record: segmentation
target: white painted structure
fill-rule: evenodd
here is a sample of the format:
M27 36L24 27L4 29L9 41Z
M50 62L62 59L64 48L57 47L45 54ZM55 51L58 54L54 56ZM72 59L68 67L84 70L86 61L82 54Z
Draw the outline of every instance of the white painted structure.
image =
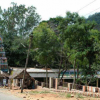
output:
M44 69L40 69L32 68L28 68L27 71L30 75L30 76L36 78L34 77L38 78L42 78L40 77L45 78L46 76L46 70ZM47 70L48 74L48 77L54 77L54 78L58 77L58 74L59 70L57 69L49 69L51 70Z

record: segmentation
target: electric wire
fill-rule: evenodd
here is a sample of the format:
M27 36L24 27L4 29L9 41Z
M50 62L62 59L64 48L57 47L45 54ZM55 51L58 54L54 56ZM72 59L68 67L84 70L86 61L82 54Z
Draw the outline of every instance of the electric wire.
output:
M78 12L91 4L97 0L95 0L91 2L83 7L76 12Z
M100 9L100 7L90 12L85 15L84 16L88 15L97 10Z

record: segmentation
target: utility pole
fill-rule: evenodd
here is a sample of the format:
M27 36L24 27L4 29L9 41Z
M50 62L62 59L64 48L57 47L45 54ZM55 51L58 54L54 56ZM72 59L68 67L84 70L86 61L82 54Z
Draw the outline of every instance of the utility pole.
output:
M25 76L28 63L29 56L31 45L32 40L33 38L33 34L31 32L30 37L30 41L28 50L27 55L25 66L23 77L23 80L21 88L21 93L23 93L24 84L25 82Z

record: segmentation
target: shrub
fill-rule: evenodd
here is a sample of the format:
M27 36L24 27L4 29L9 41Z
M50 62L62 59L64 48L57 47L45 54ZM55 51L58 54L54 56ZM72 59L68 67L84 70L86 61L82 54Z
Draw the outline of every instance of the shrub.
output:
M76 98L83 98L83 96L82 95L78 93L77 95L76 93Z
M66 96L67 98L71 98L71 94L69 92Z

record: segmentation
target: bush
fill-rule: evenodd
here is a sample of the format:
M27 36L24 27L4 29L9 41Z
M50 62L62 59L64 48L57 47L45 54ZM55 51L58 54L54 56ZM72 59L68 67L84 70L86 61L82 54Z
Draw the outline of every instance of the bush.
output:
M84 97L80 94L76 94L76 98L82 98Z
M71 98L71 94L69 92L66 96L67 98Z

